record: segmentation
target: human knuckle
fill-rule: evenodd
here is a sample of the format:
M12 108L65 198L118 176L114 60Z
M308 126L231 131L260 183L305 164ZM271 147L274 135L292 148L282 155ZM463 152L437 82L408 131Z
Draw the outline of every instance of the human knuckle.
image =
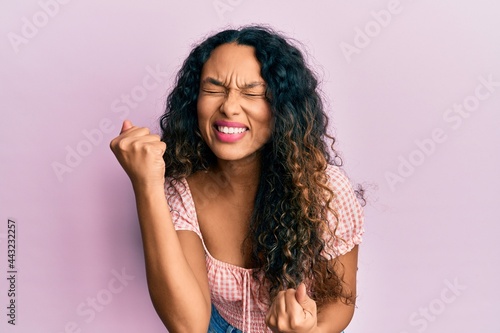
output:
M140 149L143 145L141 144L143 143L138 140L134 140L130 142L126 145L129 145L131 148L135 150Z
M157 149L156 148L154 145L145 144L142 148L143 150L144 151L149 154L151 153L155 153Z
M278 327L278 329L283 330L287 328L288 328L288 323L286 319L282 317L279 317L277 320L276 327Z
M292 328L293 330L297 330L295 329L300 328L301 324L300 320L294 316L293 316L289 318L289 322L288 323L290 328Z
M125 139L121 139L123 140L119 140L116 144L115 142L115 147L122 151L128 150L127 149L129 144Z
M274 326L275 324L275 317L272 315L268 314L266 317L266 323L269 325Z

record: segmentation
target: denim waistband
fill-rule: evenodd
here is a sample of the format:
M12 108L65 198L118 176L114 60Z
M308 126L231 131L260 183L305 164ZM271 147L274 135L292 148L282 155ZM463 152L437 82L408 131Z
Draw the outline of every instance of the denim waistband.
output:
M208 333L242 333L242 331L232 326L220 315L216 309L212 303L212 305L211 316L208 331Z

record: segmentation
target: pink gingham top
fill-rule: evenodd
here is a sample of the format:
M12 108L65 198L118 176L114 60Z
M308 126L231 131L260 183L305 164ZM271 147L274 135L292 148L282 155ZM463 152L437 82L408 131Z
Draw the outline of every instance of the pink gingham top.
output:
M220 261L211 256L205 245L198 221L195 206L187 181L183 179L176 183L173 187L169 185L171 179L166 180L166 194L174 225L176 230L187 230L195 232L200 238L204 246L206 257L206 265L211 296L211 301L222 317L231 325L245 332L270 332L265 323L265 318L268 306L259 299L258 283L252 276L252 269L247 269ZM329 166L327 170L331 188L335 194L334 207L338 214L339 221L335 234L337 238L329 242L328 254L333 256L345 254L362 241L362 235L364 231L363 224L364 219L362 209L354 194L353 189L347 177L335 166ZM330 221L331 228L335 228L335 220L332 216Z

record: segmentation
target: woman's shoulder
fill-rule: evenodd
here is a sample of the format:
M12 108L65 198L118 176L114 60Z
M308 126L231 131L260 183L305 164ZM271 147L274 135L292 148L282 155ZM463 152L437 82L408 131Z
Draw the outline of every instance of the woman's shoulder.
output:
M350 180L346 172L340 167L336 165L330 164L326 167L326 171L327 179L330 185L331 186L335 188L344 190L348 190L352 188L352 185Z
M352 227L354 225L362 226L364 218L363 219L362 196L360 199L358 191L354 188L353 184L345 171L341 167L334 165L329 165L326 171L329 187L333 193L333 202L332 200L333 207L337 214L340 223L348 224Z
M184 196L185 197L188 190L186 178L178 178L170 177L166 176L165 179L164 188L165 186L165 192L167 199L172 200L182 200Z
M199 227L197 219L195 207L192 195L186 178L179 178L165 177L165 193L168 205L172 216L172 220L177 231L178 230L188 230L193 231L201 237L201 233Z
M335 211L335 215L331 219L332 226L336 237L328 248L332 249L330 253L335 256L347 253L356 245L361 243L364 232L364 213L360 202L349 178L344 170L338 166L334 165L330 165L326 171L330 188L334 194L334 198L332 203L332 207Z
M178 196L187 196L188 199L193 200L192 193L197 191L198 188L203 184L204 172L198 171L186 177L179 177L165 176L165 190L167 194L175 194Z

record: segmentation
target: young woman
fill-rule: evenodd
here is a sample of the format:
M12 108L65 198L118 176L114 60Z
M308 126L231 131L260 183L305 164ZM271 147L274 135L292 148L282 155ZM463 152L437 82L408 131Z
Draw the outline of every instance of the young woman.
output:
M166 113L161 118L162 136L152 135L147 128L136 127L129 121L124 122L120 135L111 142L111 148L131 180L135 194L144 247L148 285L154 306L169 332L341 332L349 324L354 311L358 248L363 232L363 213L349 180L341 171L338 157L333 149L334 138L327 134L327 118L318 91L316 77L307 66L301 52L281 35L265 27L252 26L236 30L225 30L208 38L192 50L178 74L175 86L168 97Z

